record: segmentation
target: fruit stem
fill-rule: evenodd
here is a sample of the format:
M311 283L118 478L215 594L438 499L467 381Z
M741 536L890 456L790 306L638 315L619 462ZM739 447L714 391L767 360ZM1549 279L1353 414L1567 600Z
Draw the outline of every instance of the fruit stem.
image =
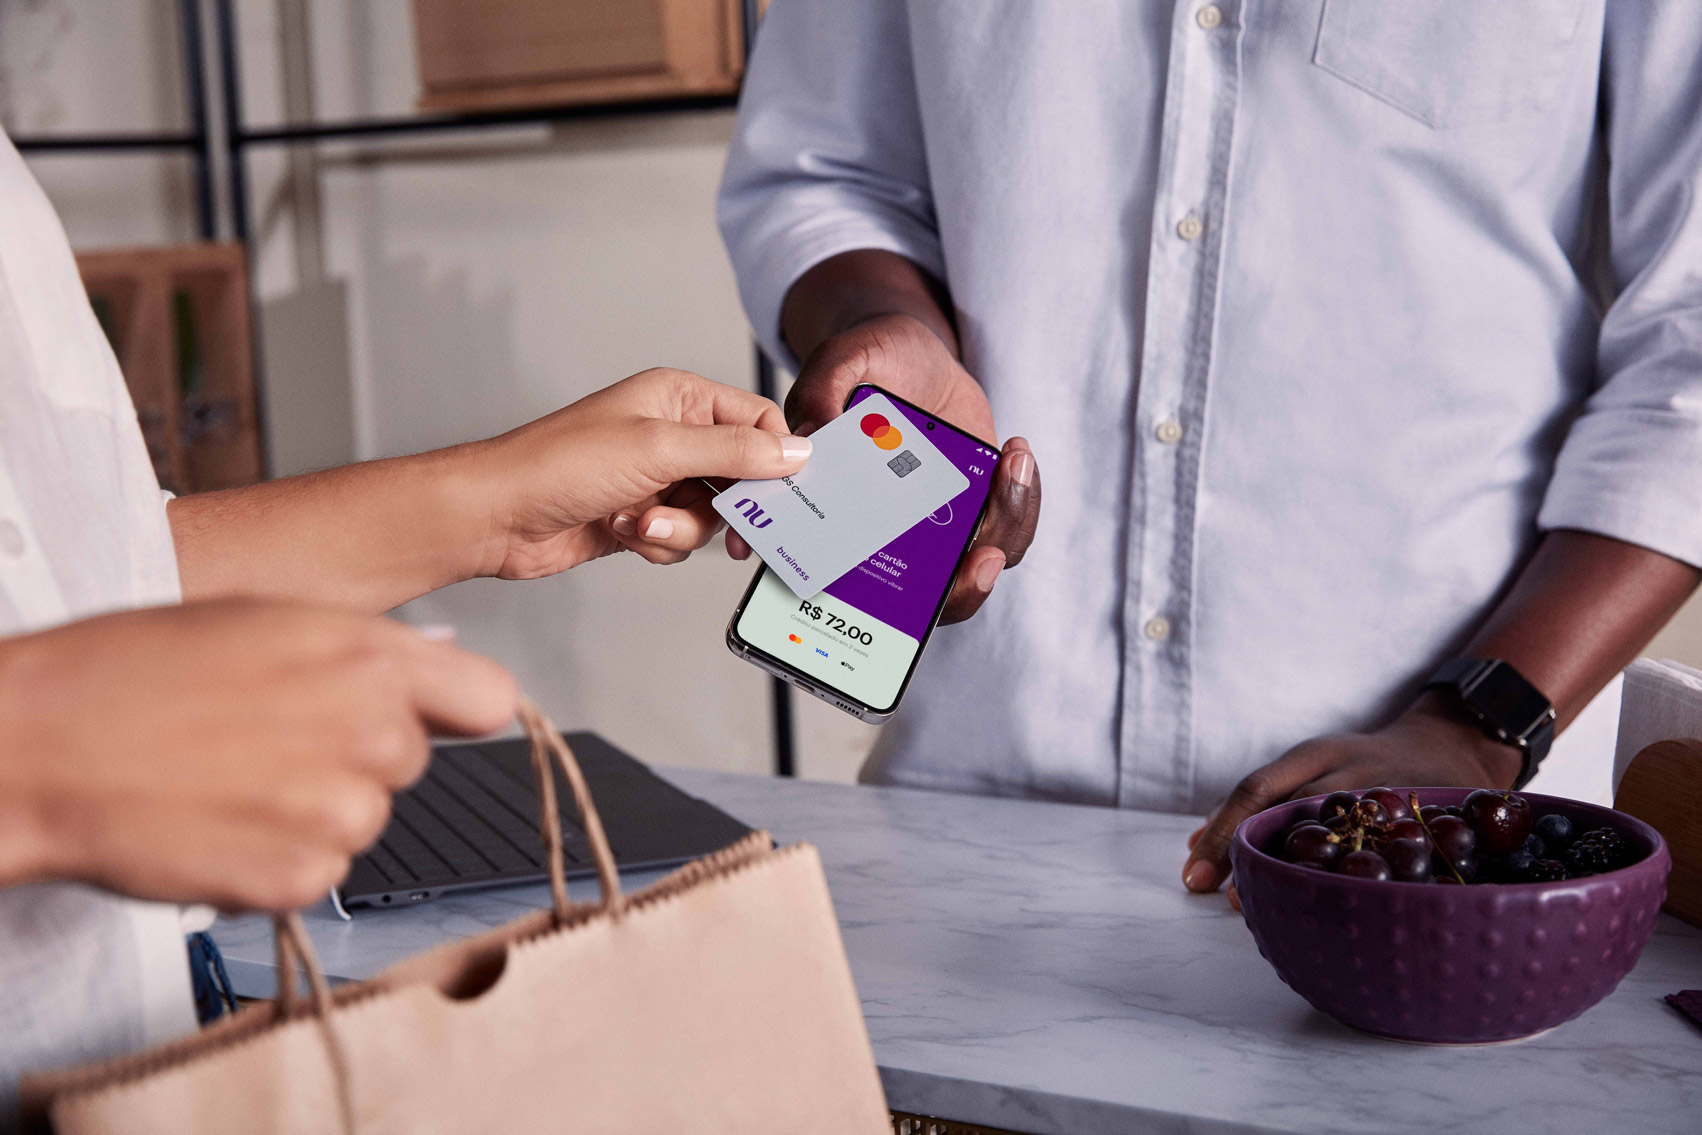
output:
M1414 817L1420 823L1431 843L1434 853L1446 863L1450 872L1462 886L1467 886L1466 882L1451 859L1440 851L1434 836L1421 814L1420 807L1416 792L1410 792L1408 799Z

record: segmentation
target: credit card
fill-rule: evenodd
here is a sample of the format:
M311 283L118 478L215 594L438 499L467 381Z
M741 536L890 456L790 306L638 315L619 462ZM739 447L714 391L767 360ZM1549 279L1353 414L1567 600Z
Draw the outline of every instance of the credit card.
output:
M713 499L714 508L798 597L809 599L968 488L968 477L948 461L917 426L886 396L877 392L811 435L812 455L800 473L778 479L740 481Z

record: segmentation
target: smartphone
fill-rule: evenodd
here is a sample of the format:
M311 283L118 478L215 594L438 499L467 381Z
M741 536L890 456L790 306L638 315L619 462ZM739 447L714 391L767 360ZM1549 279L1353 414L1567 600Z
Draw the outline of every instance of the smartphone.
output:
M999 453L996 447L869 383L854 388L846 400L846 411L876 392L883 394L970 480L966 490L813 597L802 601L765 565L759 570L728 624L727 645L735 654L861 720L883 721L897 709L924 648L941 615L954 578L979 531L987 509Z

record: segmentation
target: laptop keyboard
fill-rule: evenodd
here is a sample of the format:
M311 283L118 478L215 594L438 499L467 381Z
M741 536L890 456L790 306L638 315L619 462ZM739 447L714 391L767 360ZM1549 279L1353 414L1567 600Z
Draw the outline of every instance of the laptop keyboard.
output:
M380 840L364 857L390 884L403 885L449 875L463 879L544 868L543 847L537 824L540 806L535 788L472 746L442 749L420 782L394 799L393 820ZM588 844L578 822L564 811L561 819L567 867L590 861Z

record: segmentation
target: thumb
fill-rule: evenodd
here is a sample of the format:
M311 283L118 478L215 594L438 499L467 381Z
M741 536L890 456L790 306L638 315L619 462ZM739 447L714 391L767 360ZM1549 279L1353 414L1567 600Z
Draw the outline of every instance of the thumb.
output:
M752 426L730 424L696 425L670 423L668 428L655 433L656 450L652 455L652 467L658 482L671 483L692 478L771 479L797 472L806 463L813 446L807 438L778 434Z

